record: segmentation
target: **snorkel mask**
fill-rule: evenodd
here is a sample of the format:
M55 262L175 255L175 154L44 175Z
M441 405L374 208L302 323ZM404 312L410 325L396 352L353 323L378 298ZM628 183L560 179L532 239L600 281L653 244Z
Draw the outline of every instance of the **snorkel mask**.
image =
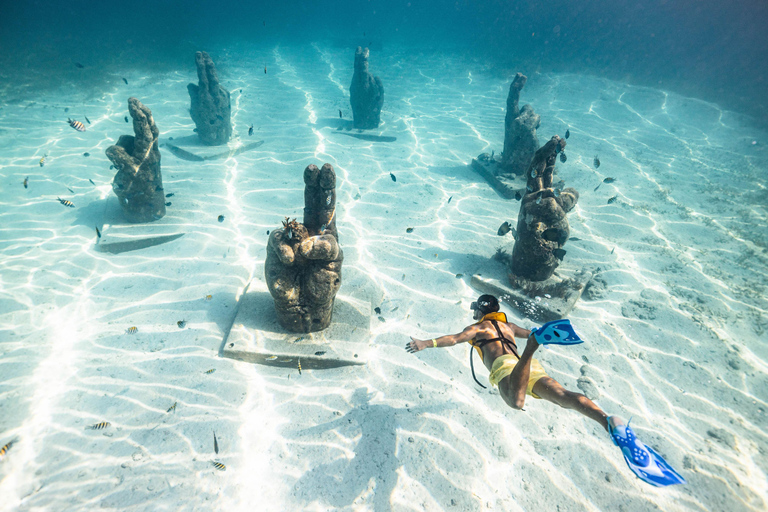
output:
M470 309L474 312L474 316L480 315L481 317L489 313L495 312L499 310L499 304L497 298L491 295L483 294L475 301L470 304Z

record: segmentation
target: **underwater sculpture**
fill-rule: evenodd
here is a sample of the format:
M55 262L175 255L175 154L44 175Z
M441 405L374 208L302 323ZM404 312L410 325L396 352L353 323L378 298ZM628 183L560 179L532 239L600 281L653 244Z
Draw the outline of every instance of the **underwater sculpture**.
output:
M536 131L540 124L540 116L536 114L531 106L526 104L520 109L518 105L520 93L527 81L527 77L518 72L510 86L507 101L507 110L505 120L505 132L503 154L498 171L519 175L524 173L539 146Z
M128 221L134 223L149 222L162 218L166 213L161 171L161 157L157 142L159 131L154 122L151 111L136 98L132 97L128 101L129 112L132 119L135 136L121 135L116 145L107 148L106 155L118 171L113 179L112 187L119 200L123 213Z
M376 129L380 123L380 116L383 103L384 91L382 83L379 77L374 77L368 70L369 49L358 47L355 53L354 72L350 89L350 101L353 114L353 124L356 129Z
M508 262L512 273L511 280L517 277L532 281L543 281L551 277L565 255L563 247L568 238L570 231L566 214L573 209L579 198L578 192L572 188L560 189L561 185L552 186L552 177L558 154L566 147L566 141L558 136L554 136L536 152L527 170L527 192L522 199L518 218L516 239L511 258Z
M231 116L230 93L220 85L216 70L213 61L206 52L198 51L195 58L199 82L198 86L191 83L187 86L191 101L190 114L196 125L198 136L203 143L210 145L222 145L228 142L232 134Z
M303 224L288 218L283 222L283 228L272 231L268 240L265 273L268 288L274 300L278 321L287 331L307 333L322 330L330 325L335 297L341 284L341 268L343 260L343 252L339 246L335 220L336 193L335 188L336 177L333 167L327 163L320 169L310 164L304 171L305 190L304 194L305 202Z

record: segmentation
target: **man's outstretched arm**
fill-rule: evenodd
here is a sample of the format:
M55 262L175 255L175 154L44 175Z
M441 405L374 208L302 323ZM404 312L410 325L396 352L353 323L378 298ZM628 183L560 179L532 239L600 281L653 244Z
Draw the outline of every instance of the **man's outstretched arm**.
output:
M426 340L422 340L411 337L411 342L407 343L405 347L408 352L414 353L427 348L432 348L453 346L458 343L470 341L475 338L480 329L475 325L470 325L459 334L446 335Z

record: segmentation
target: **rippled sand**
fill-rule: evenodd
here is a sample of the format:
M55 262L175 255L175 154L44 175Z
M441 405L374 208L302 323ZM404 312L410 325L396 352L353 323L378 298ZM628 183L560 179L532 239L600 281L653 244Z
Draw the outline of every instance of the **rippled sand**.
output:
M399 47L371 51L371 70L383 79L386 93L381 134L398 138L389 144L363 141L339 133L338 109L351 119L348 97L354 50L313 44L301 47L256 47L210 50L224 86L231 90L235 145L264 139L264 146L222 161L187 162L162 149L162 167L170 214L186 224L186 237L163 245L117 255L96 252L94 226L102 226L112 175L104 150L129 130L126 98L136 96L152 110L163 139L188 141L193 129L185 85L196 77L191 54L188 69L163 75L127 69L104 90L66 88L32 99L6 88L0 97L0 443L19 438L0 464L0 509L52 509L389 510L764 510L768 504L766 413L768 361L766 137L741 118L708 103L592 77L531 74L522 98L541 115L540 143L570 127L567 164L558 164L559 175L582 194L570 218L572 235L564 268L598 268L604 289L591 291L570 315L586 344L540 351L539 357L551 375L571 390L590 389L607 412L633 418L634 430L684 475L689 485L657 490L636 480L602 428L575 414L529 398L523 413L508 409L494 390L481 390L470 378L467 346L408 354L402 349L409 335L428 337L460 330L471 321L469 275L503 276L503 268L490 258L505 241L495 234L503 220L516 221L519 203L502 199L466 165L478 153L501 150L508 76L449 54L416 54ZM364 367L299 372L251 365L216 357L246 283L262 279L267 235L286 216L302 216L304 166L331 162L338 175L338 228L345 253L344 278L381 307L384 323L373 317L371 361ZM84 134L70 129L65 118L91 119ZM102 431L84 428L103 420L112 424ZM64 208L55 198L70 199L77 208ZM227 471L216 471L211 460L224 462ZM618 179L593 191L605 176ZM214 430L221 453L212 452ZM532 324L508 311L511 320ZM592 168L595 153L603 165Z

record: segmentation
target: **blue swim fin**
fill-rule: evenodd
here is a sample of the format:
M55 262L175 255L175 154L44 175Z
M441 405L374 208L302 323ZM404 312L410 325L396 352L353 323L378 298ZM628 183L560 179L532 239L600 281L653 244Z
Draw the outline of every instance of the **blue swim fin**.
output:
M545 323L540 328L533 331L536 341L541 345L553 344L568 345L583 343L583 340L577 335L568 319L561 319Z
M632 472L639 478L649 484L659 487L686 483L685 479L680 475L654 450L640 441L628 425L620 425L612 429L609 422L609 429L614 443L621 448L625 461Z

